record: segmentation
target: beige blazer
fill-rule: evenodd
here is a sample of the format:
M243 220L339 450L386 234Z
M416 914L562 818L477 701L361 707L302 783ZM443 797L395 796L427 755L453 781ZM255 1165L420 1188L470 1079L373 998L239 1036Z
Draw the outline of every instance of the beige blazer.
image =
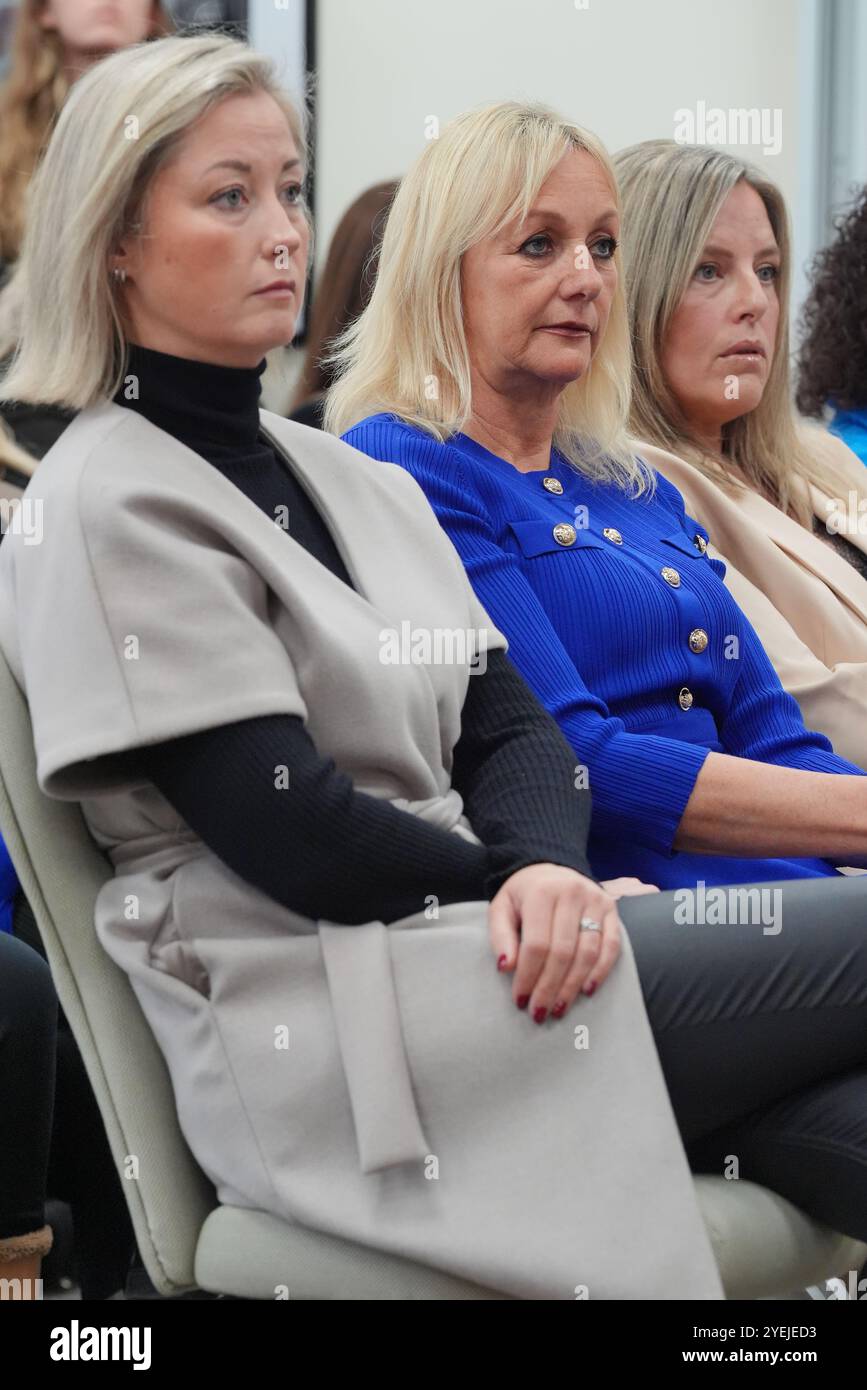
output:
M754 491L732 495L705 476L690 462L643 442L633 441L634 450L677 487L684 497L687 513L705 527L711 539L709 553L727 564L725 582L760 637L785 689L797 699L807 726L826 735L840 755L867 769L867 581L827 543ZM848 491L867 499L867 469L843 442L819 427L804 426L803 437L817 456L830 460L842 474ZM809 489L814 513L824 525L832 499L813 486ZM842 534L863 552L867 554L867 506L862 531L848 530ZM847 495L838 500L848 507Z
M594 1298L720 1299L722 1291L656 1053L628 940L614 972L573 1025L536 1028L512 1005L509 979L497 974L487 935L487 903L437 904L395 923L348 926L298 916L243 881L215 856L121 752L246 716L283 712L302 716L317 746L363 790L477 842L449 776L469 677L467 655L425 664L383 662L384 634L485 631L488 648L503 647L422 491L405 469L368 458L330 436L261 411L261 427L319 507L358 590L343 584L205 460L134 412L109 403L81 412L43 459L23 499L45 509L41 543L11 532L0 548L0 644L30 704L40 787L52 797L80 800L90 830L116 866L97 903L96 930L106 950L128 974L169 1067L186 1142L225 1202L254 1208L448 1271L516 1297L573 1300L580 1285Z

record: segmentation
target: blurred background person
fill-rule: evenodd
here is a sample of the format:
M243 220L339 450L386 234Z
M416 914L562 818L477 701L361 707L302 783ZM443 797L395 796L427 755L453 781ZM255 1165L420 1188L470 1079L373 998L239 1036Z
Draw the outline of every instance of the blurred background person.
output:
M0 1151L0 1298L38 1298L37 1286L30 1282L40 1279L42 1260L52 1249L53 1231L46 1219L46 1196L55 1076L57 999L48 966L30 946L11 935L0 921L0 1107L4 1136ZM5 876L6 868L0 859L0 875ZM16 1289L5 1281L21 1281Z
M58 112L73 82L103 56L131 44L174 31L174 24L160 0L21 0L12 36L9 72L0 90L0 263L9 263L17 259L23 228L27 187L34 168Z
M799 356L797 403L803 415L820 418L830 412L830 431L844 441L863 463L867 463L867 191L863 187L850 211L838 222L836 239L815 256L812 266L812 288L802 311L803 335Z
M36 164L67 94L76 79L104 56L126 46L173 32L175 26L161 0L21 0L12 36L9 69L0 90L0 377L15 346L23 285L15 285L11 272L19 254L26 212L28 186ZM67 426L74 413L53 407L34 408L9 401L0 408L0 415L7 428L0 440L0 464L4 463L10 436L34 461L39 460Z
M689 514L708 531L713 555L726 563L725 582L758 634L784 687L798 700L806 725L826 735L840 755L867 768L867 532L831 521L852 490L867 500L867 476L853 453L829 432L798 420L791 403L789 376L789 323L790 243L785 204L777 187L757 170L722 150L653 139L621 151L614 159L623 205L623 241L634 364L631 421L636 451L681 491Z
M333 381L333 369L322 357L332 342L362 311L368 302L375 278L383 226L398 185L397 180L378 184L366 190L346 210L333 235L312 310L305 356L289 417L301 423L322 429L325 394Z

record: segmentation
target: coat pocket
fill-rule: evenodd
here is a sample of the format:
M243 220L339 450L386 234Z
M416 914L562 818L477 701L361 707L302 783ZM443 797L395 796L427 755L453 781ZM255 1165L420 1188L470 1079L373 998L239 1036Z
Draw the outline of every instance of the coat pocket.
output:
M209 999L211 991L210 975L188 932L183 929L183 911L180 905L183 886L181 880L186 866L182 866L173 873L171 899L160 928L151 940L149 955L152 967L171 976L192 989L203 998Z

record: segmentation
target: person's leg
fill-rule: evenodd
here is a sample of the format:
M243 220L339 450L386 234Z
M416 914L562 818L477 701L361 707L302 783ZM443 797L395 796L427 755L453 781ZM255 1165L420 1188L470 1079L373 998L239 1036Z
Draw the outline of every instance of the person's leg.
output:
M737 1158L739 1176L766 1185L845 1234L867 1241L867 878L845 877L759 885L765 899L728 897L722 922L683 920L714 915L710 905L672 893L620 900L620 910L635 956L649 1018L675 1114L691 1164L698 1171L721 1171L729 1156Z
M105 1128L78 1046L61 1009L57 1038L57 1076L54 1121L49 1172L49 1192L69 1203L73 1219L75 1264L84 1300L105 1299L124 1287L136 1247L133 1229L120 1178L110 1150Z
M0 1114L7 1139L0 1147L0 1297L19 1295L13 1290L38 1277L41 1259L51 1249L51 1230L45 1223L45 1195L55 1078L55 1056L57 1001L48 966L30 947L4 932L0 934Z
M58 1012L55 1104L48 1176L48 1194L68 1203L72 1211L76 1267L84 1299L102 1299L123 1288L136 1247L132 1225L121 1184L112 1156L104 1125L78 1046L61 1007ZM23 892L18 893L14 918L15 935L44 957L45 953L33 912Z

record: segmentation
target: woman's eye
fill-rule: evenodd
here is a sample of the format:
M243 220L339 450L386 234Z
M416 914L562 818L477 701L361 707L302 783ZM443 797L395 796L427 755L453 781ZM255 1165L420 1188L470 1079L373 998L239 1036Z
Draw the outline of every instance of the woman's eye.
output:
M537 234L530 238L520 247L520 251L527 254L532 258L540 258L551 245L550 238L545 234ZM538 247L541 245L541 250L532 250L527 248Z
M300 203L302 195L302 186L295 182L281 190L284 195L290 195L287 199L289 206L296 206ZM218 203L235 195L244 195L244 189L239 186L235 186L217 195L212 201ZM237 209L242 205L239 201L223 204L233 209Z
M222 192L214 197L211 201L216 204L234 194L243 194L243 189L237 186ZM235 208L239 207L240 203L234 203L227 205Z
M780 268L777 266L768 264L759 268L758 273L760 279L765 283L770 284L775 282L779 278Z
M611 260L619 244L616 238L610 236L602 238L593 245L593 255L605 260Z
M716 278L717 272L717 267L711 263L705 263L697 268L695 273L697 278L702 281L710 283Z

